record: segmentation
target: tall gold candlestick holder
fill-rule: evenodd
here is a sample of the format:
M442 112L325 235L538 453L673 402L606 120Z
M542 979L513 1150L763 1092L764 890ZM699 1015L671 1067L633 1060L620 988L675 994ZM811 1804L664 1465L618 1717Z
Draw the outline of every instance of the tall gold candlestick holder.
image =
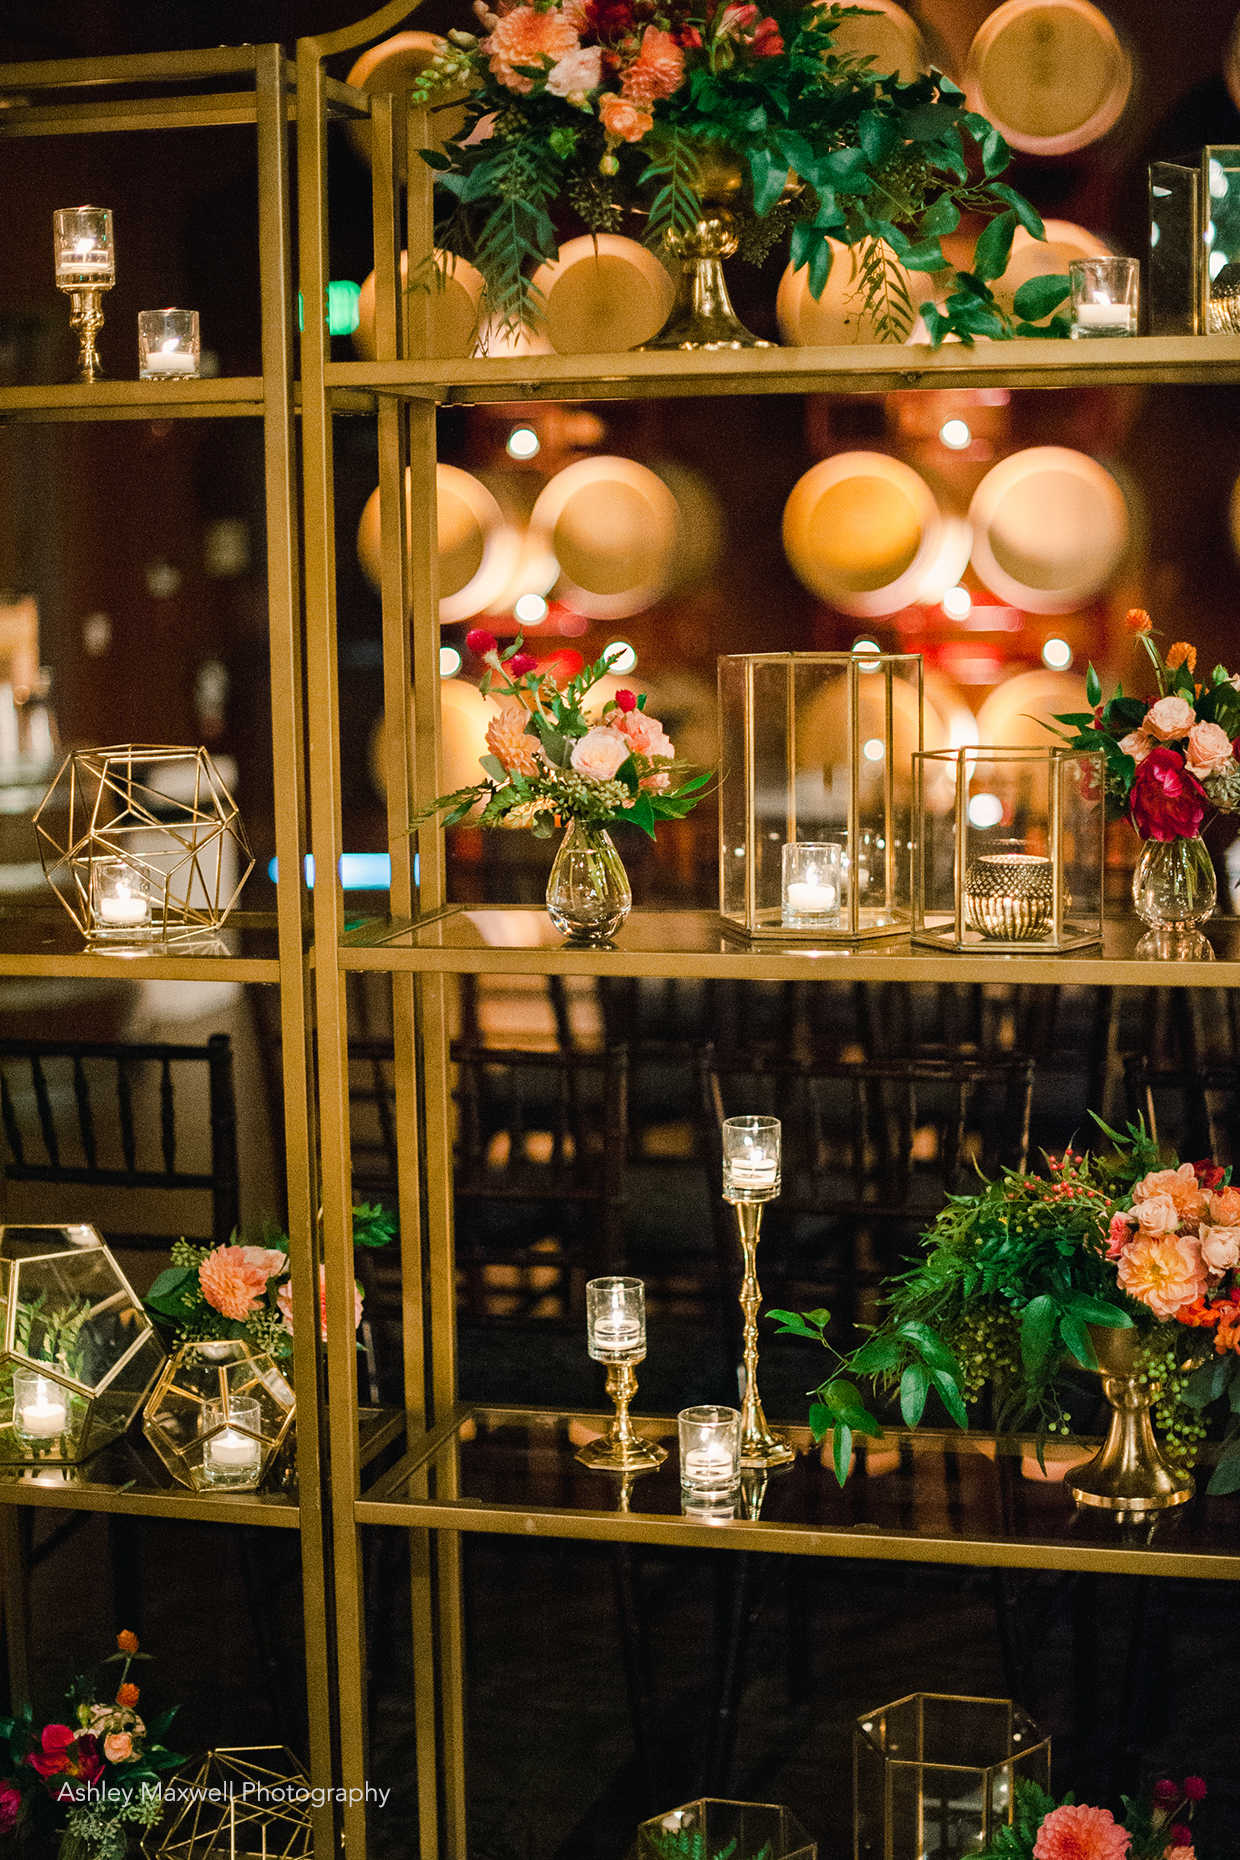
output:
M792 1463L796 1452L787 1436L768 1426L758 1388L759 1349L757 1319L763 1301L757 1275L757 1251L764 1205L779 1194L781 1129L779 1119L763 1116L745 1116L726 1119L723 1126L723 1198L735 1207L742 1253L743 1275L739 1301L744 1316L740 1461L742 1467L767 1469Z
M70 325L78 339L77 381L93 382L102 377L96 339L104 321L101 295L115 283L115 251L111 211L102 208L86 206L56 210L53 216L56 286L68 295L70 302Z
M615 1411L605 1433L578 1449L575 1458L591 1469L628 1475L653 1470L668 1458L664 1447L638 1436L631 1423L630 1408L637 1389L636 1365L646 1357L644 1284L635 1278L609 1277L587 1283L588 1355L606 1366L606 1391Z

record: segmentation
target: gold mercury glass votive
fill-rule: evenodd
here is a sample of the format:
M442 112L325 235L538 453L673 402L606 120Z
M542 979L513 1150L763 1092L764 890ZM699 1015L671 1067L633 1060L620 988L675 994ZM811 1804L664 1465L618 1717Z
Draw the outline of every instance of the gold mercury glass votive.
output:
M1007 941L1035 940L1046 936L1050 928L1054 895L1053 872L1049 858L1034 854L1007 851L977 855L967 866L963 889L964 915L968 927L990 938Z

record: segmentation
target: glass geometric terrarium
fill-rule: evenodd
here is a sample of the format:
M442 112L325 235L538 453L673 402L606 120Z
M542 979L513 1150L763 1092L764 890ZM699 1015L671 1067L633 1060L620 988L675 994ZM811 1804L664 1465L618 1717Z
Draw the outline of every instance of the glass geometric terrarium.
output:
M725 928L753 940L853 942L906 929L910 913L911 755L922 747L923 685L921 655L852 651L723 656L718 661L720 749L720 912Z
M793 1814L780 1805L701 1798L653 1818L639 1826L632 1860L817 1860L817 1846Z
M141 1850L148 1860L307 1860L314 1850L309 1804L310 1778L294 1754L283 1745L217 1748L206 1755L195 1774L184 1773L176 1780L182 1805L172 1818L143 1837Z
M914 756L914 943L957 951L1057 953L1097 943L1102 935L1103 838L1105 825L1102 758L1099 754L1053 747L978 747L926 751Z
M273 1357L240 1339L183 1343L168 1362L145 1406L142 1423L144 1435L177 1482L198 1491L256 1490L271 1469L292 1428L295 1415L294 1389Z
M0 1228L0 1294L4 1323L0 1371L0 1464L75 1465L123 1434L135 1417L166 1358L163 1348L142 1304L95 1228L83 1225L6 1225Z
M854 1860L954 1860L989 1847L1001 1828L1012 1821L1017 1785L1028 1782L1049 1790L1051 1747L1024 1711L1009 1700L916 1693L862 1715L854 1728Z
M34 817L44 875L83 934L94 943L131 944L212 933L222 926L254 864L236 804L205 748L127 745L74 752L65 759Z

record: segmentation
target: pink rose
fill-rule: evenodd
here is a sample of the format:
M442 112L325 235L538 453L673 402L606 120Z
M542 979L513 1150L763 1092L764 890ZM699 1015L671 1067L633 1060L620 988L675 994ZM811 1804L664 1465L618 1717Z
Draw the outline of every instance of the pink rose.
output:
M602 81L602 47L596 46L579 47L558 60L547 74L546 89L553 95L566 98L584 97L586 93L598 88Z
M294 1334L292 1292L291 1280L286 1280L277 1291L276 1301L285 1330L290 1336ZM319 1265L320 1312L321 1337L326 1341L327 1331L327 1310L326 1267ZM354 1318L355 1329L360 1325L363 1309L363 1296L360 1288L355 1281L354 1290L355 1297Z
M1211 722L1196 722L1189 732L1185 746L1186 766L1193 775L1201 779L1216 773L1232 759L1232 743L1226 732L1218 724Z
M1132 1212L1136 1215L1141 1233L1157 1235L1176 1233L1180 1224L1180 1218L1172 1197L1167 1194L1153 1194L1134 1204Z
M1196 722L1196 714L1192 706L1182 696L1170 695L1159 699L1149 709L1141 727L1147 733L1165 742L1185 736Z
M254 1246L243 1246L240 1250L245 1263L265 1273L268 1278L279 1277L287 1271L289 1266L288 1254L279 1249Z
M1173 1319L1183 1306L1191 1303L1206 1291L1207 1277L1200 1246L1195 1240L1178 1234L1139 1232L1117 1264L1117 1278L1122 1289L1161 1319Z
M613 726L622 732L635 752L652 760L660 757L670 759L674 756L674 748L660 721L641 710L633 709L622 713Z
M597 725L575 741L570 760L573 770L587 780L608 781L614 778L617 771L631 754L631 743L619 729Z
M1134 1229L1135 1216L1125 1211L1116 1211L1112 1216L1108 1232L1108 1246L1106 1254L1107 1259L1113 1261L1119 1259L1132 1236Z
M1198 1231L1203 1259L1212 1272L1220 1275L1240 1264L1240 1228L1205 1226Z
M129 1761L134 1753L133 1739L128 1732L115 1732L106 1736L103 1743L104 1755L109 1763L123 1763Z
M1144 730L1139 729L1129 732L1119 740L1119 748L1139 766L1149 754L1152 745Z
M1232 1186L1210 1192L1207 1197L1208 1208L1211 1221L1218 1226L1240 1226L1240 1190Z
M20 1788L13 1780L0 1781L0 1837L12 1833L17 1824L20 1812L22 1799Z
M653 128L653 111L649 108L640 106L614 93L605 93L598 99L599 116L608 137L613 141L638 142Z

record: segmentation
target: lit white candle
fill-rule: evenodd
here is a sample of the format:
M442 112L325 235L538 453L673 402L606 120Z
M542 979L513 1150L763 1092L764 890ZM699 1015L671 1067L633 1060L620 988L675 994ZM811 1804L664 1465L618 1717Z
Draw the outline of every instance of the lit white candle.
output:
M214 1467L231 1471L251 1471L256 1473L259 1466L261 1450L260 1442L232 1428L226 1428L220 1433L208 1439L206 1450L208 1462Z
M98 914L101 922L118 927L135 927L148 923L150 916L150 900L145 895L128 890L119 890L114 893L101 896L98 903Z
M818 883L807 881L793 881L788 884L786 890L786 907L798 916L834 914L838 908L839 903L837 887L828 883Z
M686 1483L715 1486L729 1483L737 1477L738 1470L728 1449L721 1444L713 1445L708 1444L688 1451L684 1456L683 1472Z
M1073 307L1074 322L1083 327L1102 328L1120 331L1126 334L1132 334L1134 319L1133 307L1124 303L1094 302L1081 302Z
M141 373L145 376L189 376L195 373L194 357L189 353L175 348L148 353L143 361Z
M637 1319L620 1314L597 1318L594 1325L594 1339L597 1347L609 1350L619 1351L636 1347L640 1342L641 1328Z
M751 1188L774 1187L777 1174L776 1160L751 1152L741 1156L735 1156L728 1159L728 1173L733 1186Z
M32 1438L48 1439L64 1434L68 1424L68 1406L64 1395L52 1384L39 1384L33 1393L20 1401L15 1418L19 1431Z

